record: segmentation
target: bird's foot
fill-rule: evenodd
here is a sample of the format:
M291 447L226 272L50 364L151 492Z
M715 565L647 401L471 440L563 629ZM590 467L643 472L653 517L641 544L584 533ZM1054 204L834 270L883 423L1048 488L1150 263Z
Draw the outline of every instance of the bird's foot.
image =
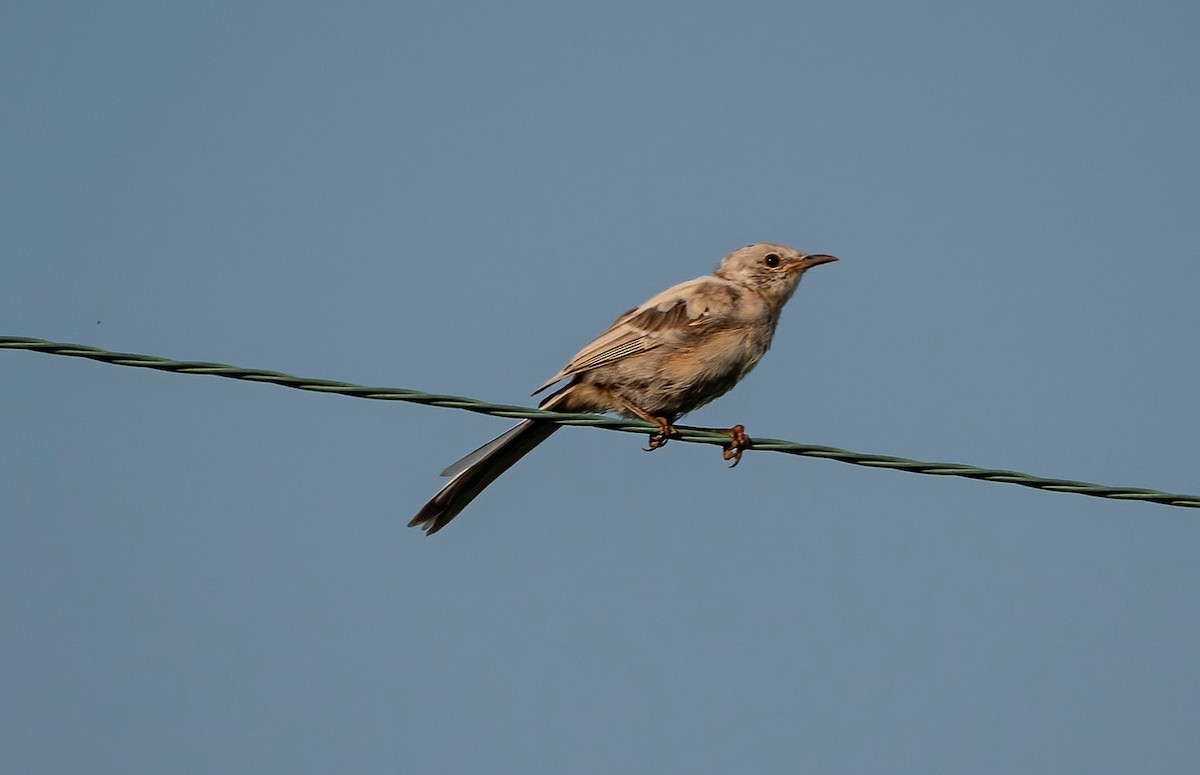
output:
M730 437L729 443L723 446L723 459L733 461L729 467L732 468L737 466L741 459L743 451L752 446L752 440L745 433L745 427L739 423L726 431Z
M662 420L658 421L659 427L658 431L650 435L648 445L643 451L651 452L665 445L671 437L677 435L676 429L668 422Z

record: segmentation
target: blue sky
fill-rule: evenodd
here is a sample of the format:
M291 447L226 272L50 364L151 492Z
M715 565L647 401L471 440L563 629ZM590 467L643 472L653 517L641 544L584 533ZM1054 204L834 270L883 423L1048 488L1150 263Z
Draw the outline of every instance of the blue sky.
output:
M1200 304L1199 6L1194 3L747 3L721 8L679 5L9 3L0 30L0 232L3 236L0 333L518 403L619 313L669 285L709 272L725 252L752 241L778 241L843 259L810 273L785 312L770 354L734 392L688 418L699 425L746 424L749 434L1179 492L1200 492ZM1200 755L1200 513L751 452L730 472L712 448L677 443L648 456L639 437L569 428L524 460L433 539L403 526L440 485L439 470L507 426L501 419L9 351L0 355L0 770L11 772L1104 772L1189 772Z

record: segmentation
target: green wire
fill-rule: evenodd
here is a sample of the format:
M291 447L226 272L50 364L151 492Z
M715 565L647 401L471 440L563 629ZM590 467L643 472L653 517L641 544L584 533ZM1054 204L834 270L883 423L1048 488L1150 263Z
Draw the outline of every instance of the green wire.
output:
M277 372L241 368L220 363L180 361L138 354L113 352L93 347L19 337L0 337L0 349L25 350L94 360L119 365L188 374L198 374L274 384L289 388L369 399L402 401L464 410L507 418L544 420L565 425L590 426L631 433L650 433L657 428L647 423L590 414L549 412L522 406L494 404L469 398L388 387L371 387L336 381L304 378ZM1008 470L987 469L958 463L932 463L897 457L858 453L836 448L767 438L754 438L751 449L835 460L850 464L940 476L953 476L1014 484L1038 489L1120 500L1142 501L1189 508L1200 508L1200 496L1169 493L1145 488L1113 487L1078 481L1045 478ZM677 426L680 441L721 445L728 442L728 435L685 426Z

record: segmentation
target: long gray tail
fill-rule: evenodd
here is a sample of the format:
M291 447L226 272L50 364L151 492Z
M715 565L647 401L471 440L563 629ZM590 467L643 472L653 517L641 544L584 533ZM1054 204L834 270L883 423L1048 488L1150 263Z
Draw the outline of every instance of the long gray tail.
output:
M445 469L441 474L452 478L419 512L409 523L409 527L423 527L430 536L446 525L466 507L479 493L516 462L558 430L560 426L554 423L525 420Z

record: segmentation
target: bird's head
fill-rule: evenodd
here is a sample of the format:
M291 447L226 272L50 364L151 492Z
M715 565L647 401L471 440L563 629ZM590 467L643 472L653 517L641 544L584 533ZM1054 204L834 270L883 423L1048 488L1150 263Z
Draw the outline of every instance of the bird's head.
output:
M777 309L791 297L805 271L814 266L835 261L836 257L824 254L806 254L787 246L768 243L760 243L746 246L734 251L722 259L715 272L716 276L738 283L753 289Z

